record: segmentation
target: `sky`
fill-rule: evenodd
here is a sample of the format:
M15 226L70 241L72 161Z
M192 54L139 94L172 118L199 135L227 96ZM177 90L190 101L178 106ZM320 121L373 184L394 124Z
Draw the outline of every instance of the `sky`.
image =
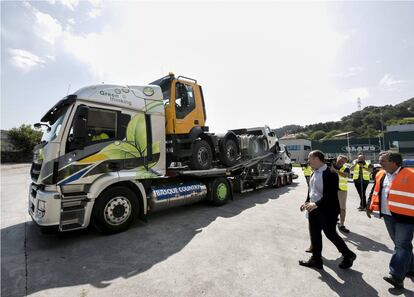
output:
M230 129L268 125L273 129L289 124L305 125L319 122L336 121L358 109L357 98L361 98L361 106L395 104L414 97L414 2L290 2L252 1L168 2L48 0L44 1L1 1L1 128L5 129L38 122L44 113L60 99L84 86L103 83L126 85L144 85L171 72L196 79L203 89L207 113L207 124L212 132L223 132Z

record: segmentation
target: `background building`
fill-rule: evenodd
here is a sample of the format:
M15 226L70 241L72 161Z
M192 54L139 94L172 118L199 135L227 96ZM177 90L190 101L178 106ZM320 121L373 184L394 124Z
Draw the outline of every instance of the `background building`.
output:
M293 163L302 163L306 162L309 153L312 149L311 141L306 139L283 138L282 138L279 141L280 144L284 144L287 148L290 154L290 157Z

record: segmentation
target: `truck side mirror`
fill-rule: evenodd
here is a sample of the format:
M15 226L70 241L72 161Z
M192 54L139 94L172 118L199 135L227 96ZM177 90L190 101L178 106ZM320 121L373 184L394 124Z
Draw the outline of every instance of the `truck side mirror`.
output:
M72 140L70 144L70 149L73 150L78 149L82 149L84 146L86 141L87 135L87 127L88 115L89 107L85 106L81 105L83 106L79 106L75 114L73 122L73 136Z

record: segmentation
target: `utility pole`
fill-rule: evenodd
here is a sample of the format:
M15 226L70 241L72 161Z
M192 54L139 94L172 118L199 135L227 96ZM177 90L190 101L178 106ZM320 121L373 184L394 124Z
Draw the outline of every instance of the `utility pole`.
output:
M380 110L381 126L382 139L383 151L385 151L385 141L384 137L383 122L383 115L382 110Z

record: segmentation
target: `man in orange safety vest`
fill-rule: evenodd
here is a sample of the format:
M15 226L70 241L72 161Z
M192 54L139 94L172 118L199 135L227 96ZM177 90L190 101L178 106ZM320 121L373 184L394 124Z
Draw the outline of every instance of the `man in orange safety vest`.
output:
M372 211L378 211L380 215L384 219L387 230L395 246L394 251L389 264L389 276L385 276L383 279L394 286L397 289L403 289L403 281L406 276L414 276L414 262L413 247L412 243L414 230L414 168L402 168L402 158L401 154L393 152L380 153L379 162L383 169L376 174L375 183L372 189L368 203L367 215L370 219Z

